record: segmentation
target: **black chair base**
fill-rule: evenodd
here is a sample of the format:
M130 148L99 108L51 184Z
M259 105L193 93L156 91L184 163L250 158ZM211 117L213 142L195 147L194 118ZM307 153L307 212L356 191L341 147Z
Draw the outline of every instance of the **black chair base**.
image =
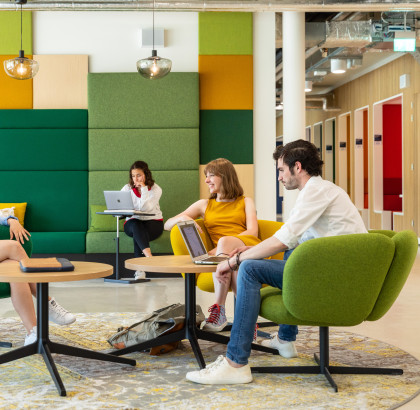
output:
M282 373L289 374L293 373L300 374L322 374L324 375L335 392L338 392L338 387L331 375L332 374L347 374L394 375L399 375L403 374L403 370L394 368L376 368L358 367L336 366L329 366L329 327L320 327L320 356L314 353L314 358L318 365L319 366L299 366L269 367L252 367L251 369L252 373Z
M0 341L0 347L3 347L8 348L12 347L12 343L6 342L4 342Z

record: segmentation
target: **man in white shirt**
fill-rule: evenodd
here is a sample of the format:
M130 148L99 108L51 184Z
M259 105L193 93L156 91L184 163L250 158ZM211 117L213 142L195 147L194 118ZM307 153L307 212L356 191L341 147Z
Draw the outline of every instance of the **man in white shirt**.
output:
M226 357L221 356L213 363L202 370L187 373L187 379L200 384L229 384L248 383L252 381L251 369L248 363L255 324L257 320L260 306L260 289L263 283L282 289L283 269L290 254L300 243L315 238L367 232L359 213L345 191L331 182L322 179L321 175L323 162L315 145L303 140L297 140L276 149L273 155L279 171L279 179L288 190L299 189L299 194L287 222L271 237L253 247L245 247L235 250L229 260L218 265L215 277L221 282L227 283L232 272L230 268L239 269L234 321L228 346ZM280 355L287 358L296 357L297 353L294 342L298 331L297 325L280 325L278 334L270 340L264 341L263 345L278 349ZM262 259L285 250L284 261Z

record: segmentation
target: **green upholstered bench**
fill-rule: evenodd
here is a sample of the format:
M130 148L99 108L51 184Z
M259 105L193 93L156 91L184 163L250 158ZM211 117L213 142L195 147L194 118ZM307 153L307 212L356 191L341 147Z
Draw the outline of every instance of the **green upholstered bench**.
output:
M84 253L87 224L87 184L88 180L87 165L87 110L0 110L0 145L9 147L8 155L2 157L0 164L0 179L2 183L2 202L27 202L24 226L32 233L33 253Z
M105 209L103 190L119 190L128 182L130 165L137 160L142 160L147 162L157 183L163 190L160 205L165 220L180 212L199 198L199 110L198 73L172 73L158 81L147 81L136 73L90 73L88 77L89 133L88 139L89 149L89 175L88 180L89 226L86 238L86 253L108 253L115 252L116 221L112 216L95 214ZM162 235L150 244L152 253L172 253L169 236L169 232L164 231ZM123 220L120 224L120 253L133 253L133 240L123 233Z

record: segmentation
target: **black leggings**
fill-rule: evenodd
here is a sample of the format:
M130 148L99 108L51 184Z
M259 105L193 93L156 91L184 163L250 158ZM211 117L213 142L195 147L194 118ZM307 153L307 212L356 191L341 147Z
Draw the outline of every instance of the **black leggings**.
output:
M134 247L134 257L144 257L142 250L150 247L149 242L158 238L162 234L163 230L163 221L155 220L141 220L133 218L127 221L124 225L124 231L128 236L133 237Z

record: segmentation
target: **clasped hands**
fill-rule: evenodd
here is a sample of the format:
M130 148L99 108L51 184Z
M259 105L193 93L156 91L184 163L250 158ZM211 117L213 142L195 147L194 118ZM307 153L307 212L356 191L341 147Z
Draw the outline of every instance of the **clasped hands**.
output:
M229 285L230 283L232 271L231 267L236 270L237 268L237 264L235 254L242 253L252 247L250 246L244 246L239 248L234 249L229 255L229 259L226 260L218 264L216 269L215 276L219 283L226 284L224 285Z

